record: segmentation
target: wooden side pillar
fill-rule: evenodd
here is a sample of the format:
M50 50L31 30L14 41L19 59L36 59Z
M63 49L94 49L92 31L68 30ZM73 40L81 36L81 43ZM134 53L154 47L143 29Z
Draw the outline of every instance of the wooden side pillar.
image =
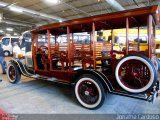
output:
M74 33L72 33L72 42L74 45Z
M129 36L129 20L130 19L126 18L126 55L128 55L129 47L129 38L128 40Z
M57 35L55 35L55 46L57 42Z
M31 38L32 44L32 55L35 56L35 49L34 45L35 41L35 34L32 34L32 40Z
M50 32L51 31L47 30L48 42L48 59L51 59L51 51L50 46L51 48L50 43Z
M152 43L152 19L153 21L152 15L149 15L148 17L148 21L147 26L148 24L148 30L147 28L148 32L148 57L151 58L151 55L152 53L151 49L152 45L151 47Z
M93 42L93 60L94 64L93 65L94 69L96 69L96 56L95 51L96 53L95 48L96 50L95 46L96 47L95 45L96 41L95 28L95 23L93 21L92 25L92 29L93 39L92 38Z
M37 70L37 66L36 55L36 46L34 46L36 41L36 36L38 36L34 33L33 35L32 33L32 57L34 58L32 58L34 62L33 61L34 65L34 70Z
M71 62L71 65L74 65L74 59L73 61L76 50L76 48L74 42L74 33L72 33L72 43L70 47L70 49L72 53L71 52L72 55L70 57L72 56L71 60L72 58Z
M34 34L34 42L32 43L34 48L34 56L35 54L34 59L34 69L37 70L37 68L38 70L37 65L36 53L38 50L38 34L36 34L38 33Z
M36 52L38 49L38 34L36 34L35 37L36 48Z
M68 46L68 52L67 50L68 54L68 58L69 64L69 69L71 69L71 64L70 53L71 55L70 50L70 29L68 25L67 27L67 34Z
M154 55L155 54L156 56L156 40L155 42L156 34L156 27L154 23L153 26L153 37L152 41L154 42L154 47L153 45L154 49L153 50L155 51L152 51Z
M111 31L111 51L113 51L114 41L114 37L113 28Z
M48 42L48 59L50 62L50 72L52 69L52 62L51 53L51 49L50 36L50 30L47 30Z
M140 34L139 36L140 32L140 28L138 26L138 37L137 35L138 41L137 47L138 53L140 50L140 39L139 38Z
M93 42L92 37L92 32L90 32L90 52L92 49L92 40Z
M153 28L153 35L155 39L156 36L156 27L154 23Z

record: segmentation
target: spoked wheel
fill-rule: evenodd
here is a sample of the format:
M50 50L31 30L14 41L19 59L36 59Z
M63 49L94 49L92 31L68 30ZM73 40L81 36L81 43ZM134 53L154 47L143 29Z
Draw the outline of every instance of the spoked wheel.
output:
M21 75L19 70L17 66L13 63L9 63L8 67L7 68L7 74L9 82L14 83L18 83L20 81Z
M116 67L115 73L116 79L119 85L125 90L132 93L140 93L144 92L148 90L153 86L156 81L156 77L157 75L156 70L153 64L147 57L143 56L134 55L130 55L125 57L120 60Z
M104 90L102 85L101 84L97 79L97 78L92 75L88 74L84 74L86 75L82 75L77 81L75 87L75 93L76 97L80 104L86 108L90 109L94 109L98 108L103 104L105 96L104 94Z

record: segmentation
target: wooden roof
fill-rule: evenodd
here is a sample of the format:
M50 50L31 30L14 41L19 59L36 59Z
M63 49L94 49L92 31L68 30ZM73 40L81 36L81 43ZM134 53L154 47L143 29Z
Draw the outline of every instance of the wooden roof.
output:
M71 30L71 33L82 32L87 32L92 31L92 24L94 21L96 28L96 30L99 30L104 29L102 30L112 29L125 28L126 26L126 19L128 16L129 20L129 27L147 26L147 22L148 16L150 13L153 17L154 21L156 25L159 25L160 21L160 8L156 5L157 6L153 6L141 8L129 10L122 11L106 14L99 15L83 18L66 21L65 21L61 23L56 23L43 26L40 27L32 31L34 33L46 33L47 29L51 31L52 34L66 34L67 32L67 26L69 26Z

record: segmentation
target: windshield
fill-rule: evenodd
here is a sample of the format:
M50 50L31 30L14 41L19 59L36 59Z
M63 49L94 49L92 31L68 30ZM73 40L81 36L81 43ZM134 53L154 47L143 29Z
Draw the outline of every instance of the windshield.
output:
M21 49L25 49L25 52L31 51L31 33L29 32L25 32L25 34L24 32L20 38L20 47Z
M6 46L9 45L10 38L3 38L2 40L2 44Z
M30 42L31 42L31 33L29 32L23 34L23 39L25 39L25 41Z

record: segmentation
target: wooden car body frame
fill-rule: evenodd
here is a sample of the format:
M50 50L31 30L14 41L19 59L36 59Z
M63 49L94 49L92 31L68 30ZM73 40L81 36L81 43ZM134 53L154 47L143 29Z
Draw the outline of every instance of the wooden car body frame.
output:
M140 8L131 10L127 10L113 13L106 14L94 16L67 21L60 23L56 23L43 26L37 28L32 31L32 49L33 69L28 68L18 60L14 59L10 61L14 63L18 66L21 73L26 76L41 79L49 80L54 82L58 82L71 85L75 84L77 79L84 74L94 75L100 82L106 91L110 93L127 96L150 101L153 101L159 89L159 82L155 76L156 81L151 89L136 94L125 90L117 83L115 73L116 67L121 59L115 58L115 54L123 54L125 58L125 56L131 56L138 53L138 57L145 56L150 60L155 58L155 47L154 38L156 33L155 31L156 27L159 23L160 15L159 16L160 10L158 6L149 6L151 7ZM100 51L97 51L97 46L98 44L96 38L96 31L103 30L110 30L117 29L120 28L126 28L126 51L117 51L113 50L113 46L112 42L107 44L110 48L109 57L105 58L97 56L98 52L100 53ZM148 35L148 52L139 51L139 47L137 43L137 51L130 51L129 40L129 28L133 27L137 27L138 33L137 37L139 38L139 28L147 25ZM78 33L81 32L86 32L90 33L90 44L85 45L77 45L74 41L74 33ZM48 43L47 47L38 45L38 35L40 34L47 35ZM65 50L62 49L64 46L56 41L57 36L64 34L68 35L67 36L68 41L65 47ZM95 62L99 60L108 60L110 64L109 66L99 66ZM55 36L54 45L51 45L50 39L51 35ZM80 62L80 66L74 66L74 62L78 60ZM154 70L154 75L157 76L157 71ZM41 58L37 59L38 53ZM81 46L80 50L77 46ZM42 60L40 65L39 60ZM44 49L48 51L46 53ZM57 67L59 63L60 67ZM112 39L113 42L113 36Z

